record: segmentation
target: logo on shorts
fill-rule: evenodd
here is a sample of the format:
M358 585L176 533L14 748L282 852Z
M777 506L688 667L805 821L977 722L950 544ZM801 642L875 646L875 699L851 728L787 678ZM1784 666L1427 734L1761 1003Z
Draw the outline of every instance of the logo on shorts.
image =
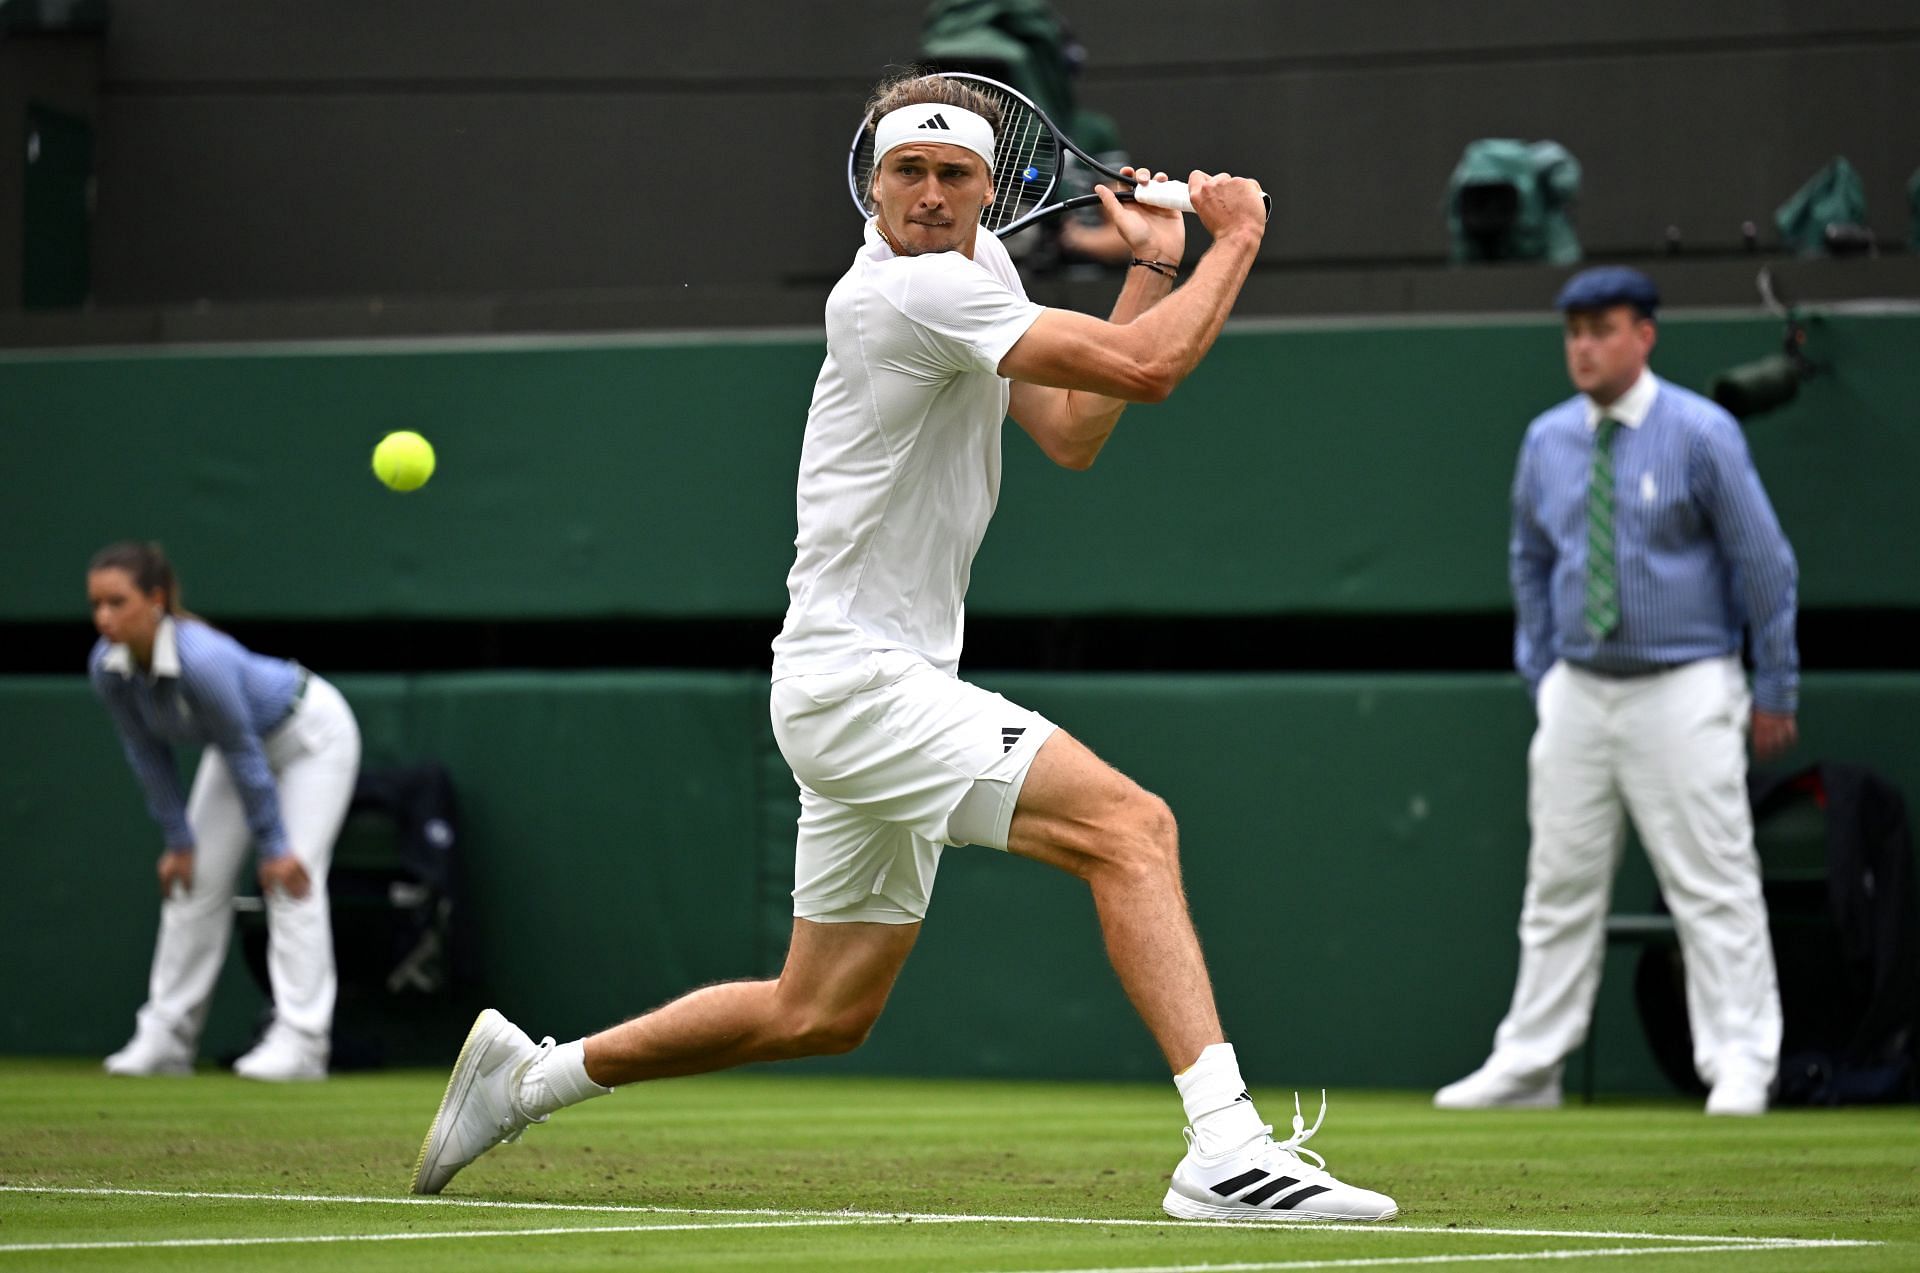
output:
M1002 727L1003 754L1010 753L1025 732L1025 727Z

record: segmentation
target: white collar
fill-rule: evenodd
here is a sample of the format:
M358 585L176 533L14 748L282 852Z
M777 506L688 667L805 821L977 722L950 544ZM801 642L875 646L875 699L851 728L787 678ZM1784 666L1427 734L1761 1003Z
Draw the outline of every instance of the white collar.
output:
M178 679L181 673L176 626L172 615L163 615L157 626L153 646L151 667L147 670L150 678L168 677ZM128 677L134 676L135 668L130 648L126 643L115 643L110 646L102 661L103 669Z
M1632 386L1608 407L1603 408L1590 398L1586 398L1586 426L1589 432L1595 431L1602 416L1609 417L1630 428L1636 429L1642 425L1652 406L1658 391L1658 382L1649 369L1644 369Z

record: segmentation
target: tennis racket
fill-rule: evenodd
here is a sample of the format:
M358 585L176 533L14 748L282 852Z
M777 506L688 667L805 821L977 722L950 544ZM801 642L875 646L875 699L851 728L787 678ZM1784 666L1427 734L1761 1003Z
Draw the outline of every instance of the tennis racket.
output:
M1138 184L1095 158L1067 137L1037 105L1012 87L982 76L959 72L943 72L941 77L962 81L997 104L1004 118L995 146L996 161L992 177L995 199L982 210L981 225L1003 239L1042 218L1098 203L1098 193L1056 198L1064 152L1070 152L1096 173L1120 185L1118 199L1187 212L1193 211L1188 185L1180 180ZM874 117L869 113L857 131L849 151L848 182L853 200L863 219L876 214L868 194L874 163ZM1263 193L1263 202L1270 217L1271 197Z

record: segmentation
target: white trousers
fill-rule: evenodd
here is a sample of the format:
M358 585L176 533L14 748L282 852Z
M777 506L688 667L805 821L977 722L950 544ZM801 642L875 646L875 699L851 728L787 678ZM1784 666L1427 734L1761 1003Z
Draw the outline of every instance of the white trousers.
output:
M305 898L294 899L272 889L265 899L269 938L268 965L276 1024L295 1030L322 1049L330 1036L337 984L330 923L327 877L335 840L351 802L359 766L361 743L357 722L342 695L324 680L312 675L291 717L264 739L292 852L307 871L313 887ZM243 803L227 763L217 748L207 747L203 754L189 798L188 819L196 840L192 889L163 900L147 1000L138 1013L139 1031L169 1033L191 1050L197 1045L231 936L239 872L255 860Z
M1512 1003L1496 1034L1493 1066L1527 1078L1553 1072L1586 1038L1601 972L1611 888L1624 840L1624 815L1631 815L1676 925L1684 960L1695 1068L1709 1086L1730 1074L1766 1084L1776 1075L1781 1035L1781 1011L1745 781L1748 693L1740 662L1731 657L1704 660L1640 678L1610 679L1558 663L1540 683L1537 728L1529 753L1531 847L1520 928L1521 963Z

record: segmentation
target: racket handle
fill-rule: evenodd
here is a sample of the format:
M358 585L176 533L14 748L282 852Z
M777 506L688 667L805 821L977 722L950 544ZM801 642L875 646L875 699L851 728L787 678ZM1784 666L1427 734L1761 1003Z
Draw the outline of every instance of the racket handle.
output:
M1149 206L1167 208L1189 213L1193 211L1190 189L1185 181L1168 180L1164 182L1150 182L1136 186L1133 192L1135 201ZM1266 215L1270 219L1272 202L1271 196L1263 191L1261 196Z
M1138 185L1133 190L1135 201L1149 206L1174 209L1183 212L1193 212L1190 189L1185 181L1168 180L1164 182L1151 182Z

